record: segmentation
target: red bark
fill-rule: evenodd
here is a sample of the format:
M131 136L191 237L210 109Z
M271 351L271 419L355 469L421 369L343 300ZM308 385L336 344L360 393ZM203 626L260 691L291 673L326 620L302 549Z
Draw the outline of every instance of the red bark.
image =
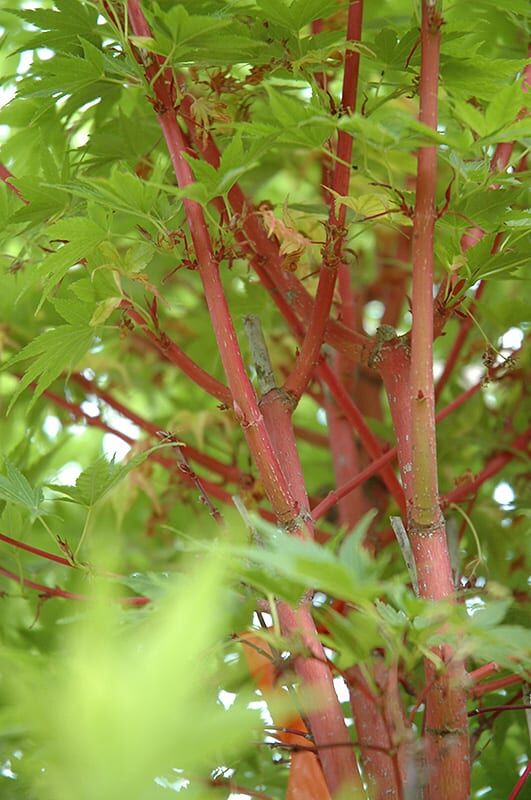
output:
M420 147L418 159L412 247L413 261L411 358L410 376L411 499L408 511L408 532L415 560L420 596L434 600L452 598L454 589L444 521L440 508L438 492L433 373L433 281L434 235L436 216L435 198L437 178L437 158L436 147ZM428 784L425 792L427 800L466 800L470 792L470 763L463 665L453 661L449 648L443 646L437 651L445 666L438 673L430 659L425 661L426 683L430 688L426 695L425 734L426 762L429 766ZM420 103L419 121L437 130L439 59L442 19L436 5L429 0L422 0Z
M233 405L266 491L280 524L293 534L304 535L303 529L308 527L308 523L301 520L299 503L290 491L289 482L282 468L251 384L246 372L224 292L203 211L199 203L185 198L184 207L207 303L219 351L233 399ZM338 731L341 735L339 741L346 741L346 726L335 693L330 671L320 660L321 648L311 614L304 608L294 610L282 603L281 621L283 632L290 637L298 634L313 657L295 657L295 668L303 683L311 687L318 686L324 705L319 714L310 713L311 728L316 743L328 786L332 794L346 788L353 789L360 785L356 775L354 754L347 748L327 748L326 744L338 741ZM157 115L170 155L179 187L183 188L193 183L193 173L183 155L186 151L186 143L175 116L173 75L156 55L150 55L144 65L146 77L152 84L157 100ZM138 0L128 0L128 10L132 30L137 35L150 37L151 33L139 4Z

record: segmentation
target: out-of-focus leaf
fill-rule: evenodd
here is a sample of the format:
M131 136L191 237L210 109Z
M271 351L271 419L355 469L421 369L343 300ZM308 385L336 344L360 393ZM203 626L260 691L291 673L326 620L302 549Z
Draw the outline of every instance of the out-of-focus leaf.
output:
M84 356L91 345L94 333L91 328L79 325L64 325L44 332L35 338L5 364L3 369L10 369L19 363L30 359L34 359L32 364L26 370L11 400L8 410L9 411L19 396L32 382L36 381L32 405L43 392L59 375L64 370L69 370L75 367L80 358Z
M5 459L4 464L5 475L0 475L0 498L7 501L24 507L34 516L39 516L44 513L41 507L43 500L43 493L41 487L32 487L18 468L7 459Z

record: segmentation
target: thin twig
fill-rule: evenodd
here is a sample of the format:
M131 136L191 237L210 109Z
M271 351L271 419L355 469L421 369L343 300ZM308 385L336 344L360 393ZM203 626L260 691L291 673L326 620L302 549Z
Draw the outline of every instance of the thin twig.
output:
M468 712L468 716L471 717L479 715L484 713L488 713L494 711L502 711L523 710L527 710L531 709L531 704L520 704L518 705L502 705L492 706L481 708L475 709Z
M179 466L179 470L191 480L199 491L199 501L208 508L210 514L219 525L223 525L223 517L221 513L211 500L205 488L204 483L200 477L194 472L185 456L178 440L171 432L163 431L158 431L157 434L162 440L172 443L174 452Z

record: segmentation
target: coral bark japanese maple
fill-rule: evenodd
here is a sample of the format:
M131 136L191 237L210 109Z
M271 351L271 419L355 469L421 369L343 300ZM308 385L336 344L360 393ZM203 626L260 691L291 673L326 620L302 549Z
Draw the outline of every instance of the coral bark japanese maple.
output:
M252 0L244 3L44 0L30 9L14 0L0 22L13 39L7 101L0 113L3 295L1 398L6 410L0 491L3 600L24 599L26 616L5 614L6 641L49 660L53 702L17 700L45 694L30 662L13 672L7 649L6 668L15 696L6 719L20 717L16 735L7 724L2 741L15 737L28 774L15 783L17 796L70 797L75 764L91 797L130 796L134 778L146 795L177 786L162 775L176 770L193 798L234 792L262 798L441 800L523 795L529 771L524 762L530 665L522 621L525 597L522 498L531 431L526 418L525 309L520 293L529 224L524 195L529 128L524 4L502 5L392 0L383 7L358 1ZM59 618L46 610L69 602L90 610L93 585L100 588L109 621L87 622L79 614L79 637L63 635L66 666L61 665ZM97 775L107 713L116 732L109 746L136 766ZM78 720L62 710L80 693L87 703ZM110 635L117 615L134 623L122 639ZM156 691L159 682L177 709L168 716ZM507 774L495 775L489 755L496 747ZM154 713L165 720L158 754ZM138 679L127 667L130 654L140 655ZM98 650L93 669L80 643ZM146 725L133 725L133 696ZM72 756L62 758L63 724ZM263 718L252 716L258 690Z

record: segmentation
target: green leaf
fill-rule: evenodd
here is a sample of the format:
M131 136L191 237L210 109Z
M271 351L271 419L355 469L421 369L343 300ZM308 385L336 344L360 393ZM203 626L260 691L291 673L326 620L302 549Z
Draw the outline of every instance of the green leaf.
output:
M91 318L89 323L91 327L96 327L104 324L115 309L118 308L122 301L122 297L118 296L108 298L100 302L97 306Z
M397 203L390 198L389 194L382 190L368 194L358 194L354 196L343 196L331 189L329 191L333 194L340 203L350 208L363 218L369 218L375 215L380 215L393 210L398 212Z
M500 90L490 103L486 111L485 118L485 125L487 133L492 133L505 127L510 123L515 120L524 103L525 97L520 86L519 81L513 84Z
M474 611L472 617L473 625L486 629L499 625L503 621L513 601L510 599L495 601L490 599L487 602L480 605Z
M307 102L301 98L296 97L285 92L281 92L267 84L266 88L268 95L271 112L283 131L283 141L294 143L308 147L320 147L332 134L334 130L334 123L316 104Z
M293 0L289 7L289 17L296 29L298 30L318 18L325 18L334 13L337 8L337 3L333 0ZM270 7L269 2L266 7Z
M254 59L267 48L266 43L257 38L250 38L248 26L233 17L218 15L205 15L189 14L184 5L180 4L171 8L166 12L162 27L165 33L157 32L155 51L171 57L173 63L185 64L190 63L206 65L233 64Z
M398 35L395 30L388 28L384 28L378 32L373 43L370 45L378 57L386 64L393 64L396 57Z
M93 592L95 599L74 625L64 625L60 648L52 652L48 661L36 652L24 663L9 653L3 658L3 673L9 686L10 706L34 743L46 768L35 780L41 799L75 797L79 800L114 800L137 797L149 800L171 792L182 771L193 776L209 775L212 763L235 763L248 748L254 731L260 729L259 712L248 707L254 695L240 686L241 701L226 711L218 700L217 664L223 664L223 648L219 642L230 637L232 620L231 605L224 583L225 563L215 552L182 577L173 577L168 592L149 613L149 620L123 618L107 592ZM198 799L205 796L202 779L198 777L199 791L191 795ZM113 768L99 770L97 766L108 762ZM185 647L182 632L188 629ZM179 768L174 766L177 752Z
M22 506L28 510L32 516L40 516L44 513L41 508L43 497L42 489L39 487L33 488L21 471L6 458L4 464L5 475L0 475L0 498L6 501Z
M270 548L266 550L253 550L248 553L248 557L260 564L266 565L300 586L302 591L309 586L335 596L340 596L353 602L362 602L375 596L378 592L379 583L375 570L375 563L366 562L366 570L358 561L360 568L356 573L352 567L343 562L328 549L312 541L303 541L284 534L276 534L270 541ZM259 529L262 523L258 523Z
M89 325L91 317L91 306L78 300L65 298L56 298L53 302L54 307L64 320L71 325L76 326L85 326Z
M30 342L3 366L3 370L10 369L19 363L30 359L34 359L32 364L25 372L9 404L8 413L20 395L32 382L36 381L32 400L30 404L30 409L47 387L65 370L69 371L74 368L90 347L93 341L94 331L89 327L78 325L64 325L44 332Z
M57 251L45 258L37 268L37 274L45 278L45 290L39 304L39 308L57 283L62 279L70 268L89 255L106 237L105 232L89 219L78 217L64 219L49 228L49 241L62 240L67 241Z
M470 128L481 136L485 134L488 128L486 122L484 114L469 102L458 99L454 100L454 106L457 116Z
M223 151L218 169L206 163L191 157L188 160L194 172L196 179L206 190L209 199L219 196L225 196L241 177L258 164L258 160L262 154L266 152L273 137L267 137L259 143L253 143L249 150L244 150L241 133L237 131Z
M363 544L367 531L377 512L373 509L365 514L361 520L343 541L340 546L338 554L340 561L346 565L355 577L362 581L366 579L367 575L374 571L374 561Z
M278 26L296 32L300 26L298 24L298 20L296 16L292 14L289 4L284 0L257 0L257 5L260 10L261 16ZM297 12L301 15L302 9Z
M443 84L451 94L467 101L471 96L488 101L492 100L498 92L504 89L508 80L512 81L522 65L517 59L493 59L477 54L472 58L447 58L442 60L442 68Z
M114 458L109 461L102 456L78 476L74 487L49 484L50 488L68 497L70 501L88 508L92 507L101 500L114 488L134 469L140 465L154 452L163 447L171 446L166 443L162 443L144 451L123 464L116 464Z

